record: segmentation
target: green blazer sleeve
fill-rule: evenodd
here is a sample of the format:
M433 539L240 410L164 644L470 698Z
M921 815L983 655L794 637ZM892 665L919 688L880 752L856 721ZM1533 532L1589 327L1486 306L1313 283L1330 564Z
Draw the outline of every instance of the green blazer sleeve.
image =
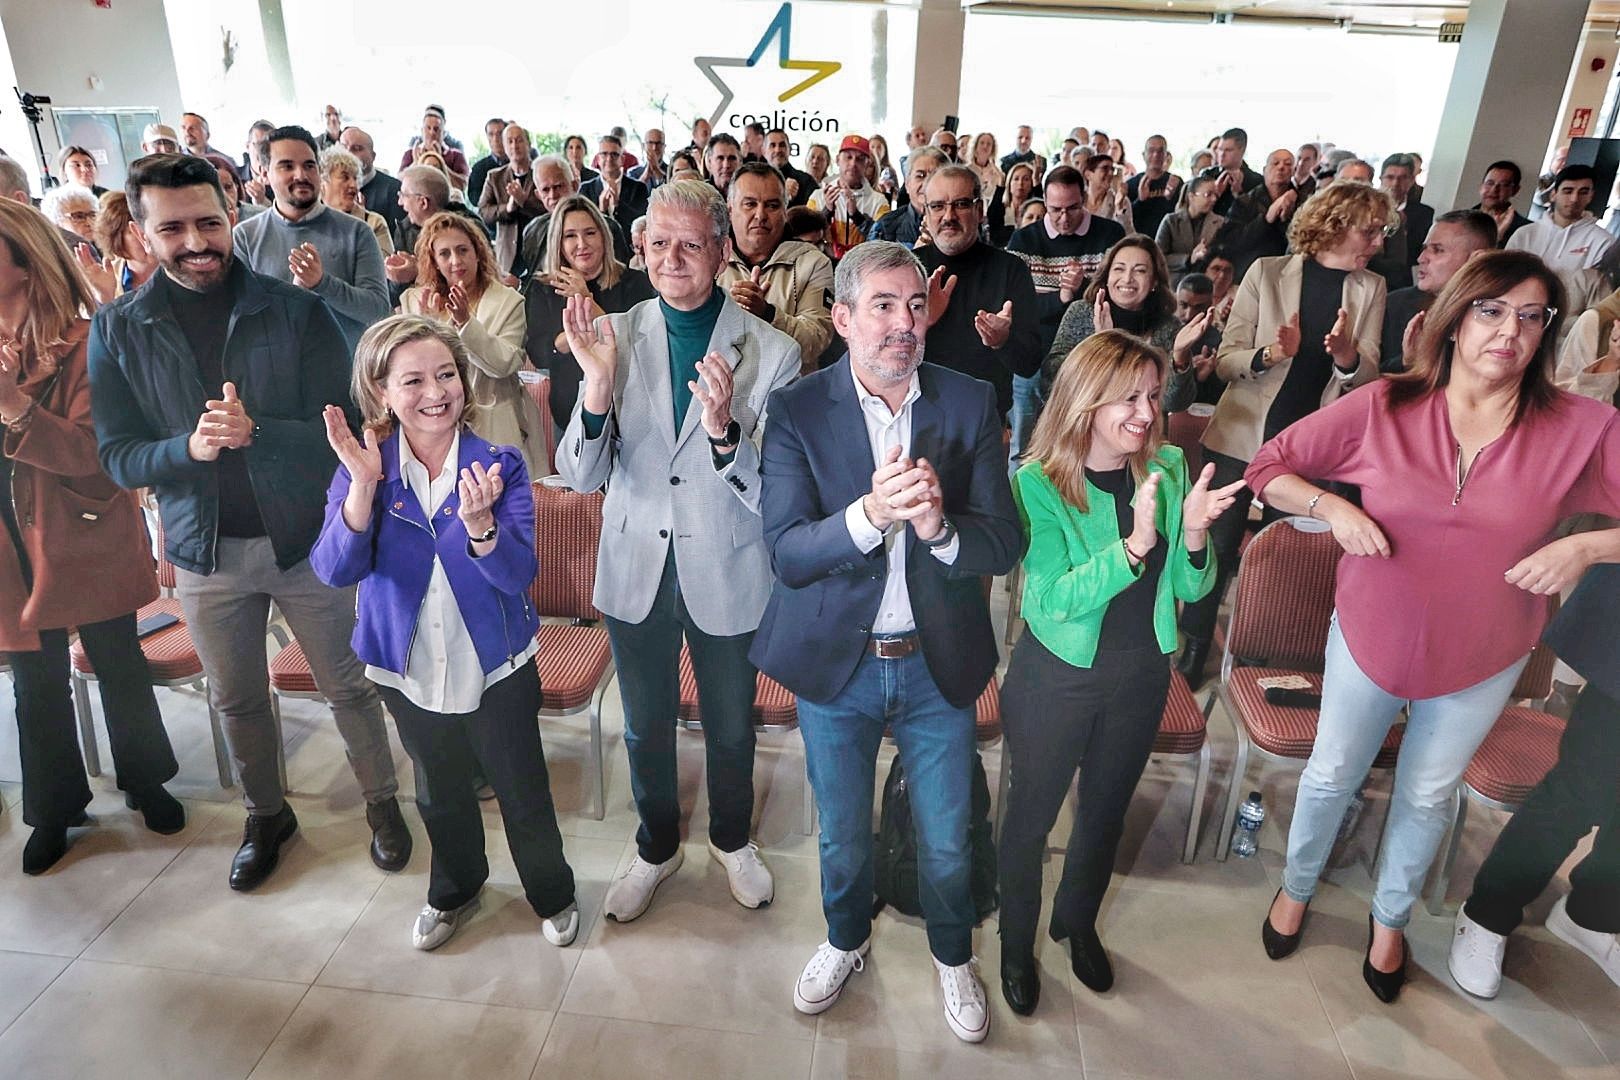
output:
M1025 559L1025 604L1033 599L1041 612L1054 621L1065 621L1105 609L1108 603L1134 581L1140 572L1131 567L1117 533L1117 523L1111 498L1094 499L1084 515L1065 502L1051 481L1037 469L1027 466L1016 474L1015 492L1030 540ZM1082 539L1089 551L1078 563L1071 553L1064 524L1080 520Z

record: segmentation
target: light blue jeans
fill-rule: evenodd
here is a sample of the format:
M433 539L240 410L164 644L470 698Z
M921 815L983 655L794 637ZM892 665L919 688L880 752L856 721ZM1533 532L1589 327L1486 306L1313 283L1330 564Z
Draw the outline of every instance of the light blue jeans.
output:
M1343 639L1335 615L1327 642L1321 714L1314 746L1299 783L1282 882L1285 893L1300 903L1311 899L1351 796L1359 789L1402 706L1408 706L1408 718L1396 768L1392 796L1376 877L1372 914L1384 927L1404 929L1446 828L1450 799L1474 754L1502 712L1529 655L1476 685L1447 695L1408 702L1381 689L1358 667Z

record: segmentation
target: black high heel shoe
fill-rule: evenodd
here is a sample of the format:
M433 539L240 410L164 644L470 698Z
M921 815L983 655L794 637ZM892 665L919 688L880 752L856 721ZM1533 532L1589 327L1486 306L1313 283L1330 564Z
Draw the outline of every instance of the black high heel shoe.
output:
M1056 942L1068 941L1072 970L1079 981L1093 991L1099 993L1107 992L1114 984L1114 973L1109 958L1093 925L1077 932L1071 932L1054 916L1049 927L1049 935Z
M67 836L67 828L84 826L89 823L88 817L82 810L62 826L36 826L25 844L22 859L22 867L25 874L35 876L47 871L64 857L69 847Z
M1274 928L1270 920L1270 910L1283 889L1279 888L1268 908L1268 912L1262 927L1262 942L1268 957L1274 961L1284 959L1296 950L1302 938L1305 917L1308 913L1308 902L1306 912L1302 914L1300 928L1291 934L1284 934Z
M1383 972L1373 966L1371 959L1371 951L1374 940L1374 923L1372 915L1368 914L1368 944L1362 970L1364 980L1377 998L1385 1004L1391 1004L1397 999L1406 979L1406 970L1410 952L1404 933L1402 937L1402 959L1399 967L1391 972Z

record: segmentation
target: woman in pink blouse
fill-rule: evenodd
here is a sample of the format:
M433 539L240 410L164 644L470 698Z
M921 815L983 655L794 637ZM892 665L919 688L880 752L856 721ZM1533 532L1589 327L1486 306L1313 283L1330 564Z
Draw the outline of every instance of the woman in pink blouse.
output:
M1497 719L1548 617L1548 597L1573 584L1591 563L1620 561L1620 529L1552 539L1559 520L1577 512L1620 513L1620 414L1610 406L1557 390L1551 378L1562 289L1555 275L1529 253L1497 251L1478 256L1455 275L1428 313L1411 372L1369 385L1289 427L1262 448L1245 473L1248 484L1269 506L1327 521L1346 554L1338 570L1335 617L1328 640L1320 722L1311 757L1300 780L1282 885L1261 931L1268 955L1279 960L1297 947L1306 911L1343 814L1403 705L1409 708L1374 892L1363 978L1382 1001L1394 1001L1405 978L1405 926L1446 824L1449 800L1475 751ZM1303 477L1361 485L1362 509Z

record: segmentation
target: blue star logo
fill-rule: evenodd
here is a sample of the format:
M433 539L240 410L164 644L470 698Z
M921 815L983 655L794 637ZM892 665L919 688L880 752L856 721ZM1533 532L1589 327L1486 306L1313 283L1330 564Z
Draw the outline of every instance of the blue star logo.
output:
M807 71L813 73L778 96L778 102L785 102L841 70L841 62L824 60L791 60L791 3L784 2L750 55L746 57L696 57L693 62L722 96L709 120L714 127L734 98L733 91L715 69L724 67L745 68L754 67L764 54L773 38L778 42L778 67L784 70Z

